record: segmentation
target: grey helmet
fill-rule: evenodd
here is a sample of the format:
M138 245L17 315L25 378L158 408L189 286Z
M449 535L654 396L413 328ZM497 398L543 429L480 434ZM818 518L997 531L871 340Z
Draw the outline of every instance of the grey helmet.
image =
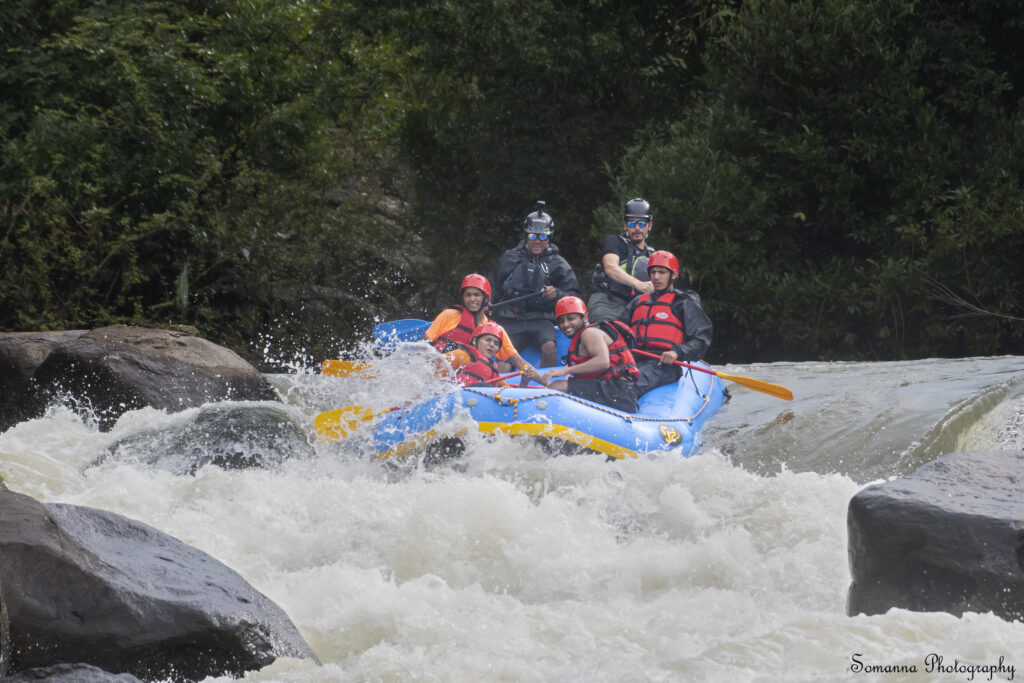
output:
M637 197L627 202L625 207L624 216L625 219L634 218L643 218L649 221L653 218L650 205L645 199Z
M554 226L553 217L545 212L546 204L543 200L537 200L534 212L527 215L524 221L524 232L532 234L552 235Z

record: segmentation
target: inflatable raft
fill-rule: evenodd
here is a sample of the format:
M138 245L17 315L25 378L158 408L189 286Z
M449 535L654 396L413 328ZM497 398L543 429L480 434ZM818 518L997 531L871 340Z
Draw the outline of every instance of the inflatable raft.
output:
M395 408L372 417L363 429L368 430L373 450L382 458L402 457L424 449L437 442L463 436L474 430L484 434L504 434L541 439L559 451L589 451L620 459L666 452L683 456L691 455L701 447L703 428L728 397L721 378L685 367L678 383L657 388L640 398L638 413L626 413L601 404L535 385L528 387L479 387L454 389L449 393ZM538 366L539 355L535 349L524 349L521 354L529 362ZM558 356L565 356L569 340L558 332ZM348 430L332 434L318 428L323 437L340 436ZM393 334L388 341L403 341Z

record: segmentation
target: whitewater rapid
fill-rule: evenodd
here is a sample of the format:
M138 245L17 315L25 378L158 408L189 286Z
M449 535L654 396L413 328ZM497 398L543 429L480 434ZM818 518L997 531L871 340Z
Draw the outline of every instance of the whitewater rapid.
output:
M101 457L116 443L140 434L171 432L196 419L201 408L170 415L147 409L126 414L109 434L63 407L0 434L0 469L8 487L41 500L98 507L138 519L205 551L234 569L287 612L324 664L282 659L245 681L818 681L969 681L966 664L1014 666L1024 676L1024 626L986 614L951 615L893 610L880 616L847 616L846 508L851 497L867 483L905 474L943 453L960 448L1020 448L1024 440L1024 357L872 363L808 363L724 366L723 370L785 385L796 394L791 404L733 385L731 400L711 423L703 451L690 458L655 458L606 463L601 456L549 457L538 446L505 438L471 438L464 458L439 466L386 466L365 457L358 444L320 444L312 434L315 413L344 405L387 406L411 391L436 391L435 380L401 357L380 363L373 382L324 378L308 370L268 375L284 402L273 408L306 431L314 450L290 452L279 467L229 471L211 465L185 475L127 458ZM929 655L941 657L945 668L925 670Z

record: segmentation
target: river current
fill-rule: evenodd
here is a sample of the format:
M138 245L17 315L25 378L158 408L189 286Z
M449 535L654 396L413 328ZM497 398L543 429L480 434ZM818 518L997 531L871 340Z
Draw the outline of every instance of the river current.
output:
M658 457L606 463L603 456L550 457L538 443L471 437L463 457L434 466L411 461L397 466L372 461L358 436L338 443L319 443L312 428L316 413L350 404L378 409L442 389L412 353L375 361L373 380L328 378L300 366L268 376L283 404L220 404L173 414L148 409L125 414L109 434L62 406L0 434L0 470L9 488L42 500L103 508L142 521L209 553L232 568L284 609L323 662L280 660L245 681L865 681L1010 680L1024 675L1024 626L987 614L916 613L894 608L885 615L848 617L844 608L849 581L846 516L849 499L865 485L903 475L955 449L1024 449L1024 356L878 363L786 363L720 366L722 371L784 385L796 395L791 403L731 383L731 399L708 424L703 448L691 458ZM146 435L176 434L206 413L228 408L275 410L309 440L272 467L229 470L209 464L187 475L138 458L110 456L112 446ZM290 449L296 440L194 430L190 448L260 448Z

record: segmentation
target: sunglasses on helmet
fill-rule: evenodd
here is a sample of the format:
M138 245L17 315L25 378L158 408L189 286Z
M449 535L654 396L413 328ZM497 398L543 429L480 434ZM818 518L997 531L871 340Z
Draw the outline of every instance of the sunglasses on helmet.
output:
M630 228L646 228L650 221L645 220L630 220L625 224Z
M548 241L550 235L544 234L529 233L527 238L531 241L538 241L536 240L544 241Z

